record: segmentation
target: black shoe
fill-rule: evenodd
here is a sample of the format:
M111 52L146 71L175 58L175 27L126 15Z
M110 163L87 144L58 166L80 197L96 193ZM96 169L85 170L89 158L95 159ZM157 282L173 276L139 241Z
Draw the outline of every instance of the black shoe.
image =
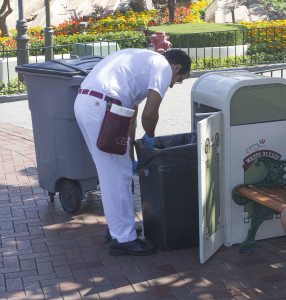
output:
M105 235L105 239L109 242L111 242L112 238L110 234L109 228L107 228ZM137 236L139 236L142 232L142 227L139 225L135 225L135 228Z
M120 243L115 239L112 239L112 240L109 245L109 254L114 256L121 255L129 255L140 256L149 255L157 252L156 248L153 244L144 242L143 240L137 239L133 241L128 242Z

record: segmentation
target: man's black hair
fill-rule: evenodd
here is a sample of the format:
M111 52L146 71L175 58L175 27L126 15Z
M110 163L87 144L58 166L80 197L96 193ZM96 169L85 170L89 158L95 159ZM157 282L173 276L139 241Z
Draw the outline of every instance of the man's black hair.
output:
M162 53L170 64L178 64L182 65L182 67L178 74L188 74L189 76L191 64L191 60L189 56L183 51L179 49L173 49Z

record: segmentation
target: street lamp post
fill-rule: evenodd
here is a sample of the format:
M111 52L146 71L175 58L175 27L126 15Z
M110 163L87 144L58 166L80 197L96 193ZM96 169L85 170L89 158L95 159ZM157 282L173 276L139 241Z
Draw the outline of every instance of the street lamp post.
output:
M51 27L50 10L50 0L45 0L46 21L45 34L45 61L49 61L53 59L53 47L52 49L53 43L53 28Z
M17 65L27 64L29 60L28 51L27 46L29 41L29 37L27 33L28 28L26 20L24 18L24 13L23 0L18 0L19 19L16 23L17 34L16 38L17 44ZM22 81L24 80L23 75L19 74L19 80Z

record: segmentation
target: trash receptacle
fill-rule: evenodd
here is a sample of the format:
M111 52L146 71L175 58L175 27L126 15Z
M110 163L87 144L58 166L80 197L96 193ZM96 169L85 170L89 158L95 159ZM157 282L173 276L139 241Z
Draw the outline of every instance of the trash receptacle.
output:
M169 135L155 138L155 148L147 146L140 140L134 141L138 159L139 179L140 186L143 217L144 234L147 240L153 243L159 248L163 250L167 250L198 245L199 238L198 197L198 173L197 151L196 134L192 133L187 133L183 134Z
M232 189L239 184L249 184L259 181L265 171L262 165L258 168L253 163L256 157L263 155L280 159L286 159L286 144L283 139L286 126L286 79L263 76L240 70L242 71L229 71L209 72L199 77L193 85L191 95L192 130L197 132L198 145L199 201L200 231L200 258L202 263L212 256L223 244L227 246L243 242L249 230L258 239L277 237L285 234L281 226L280 216L275 213L269 215L266 220L259 228L256 235L251 230L251 224L259 224L251 218L252 206L247 203L240 205L232 199Z
M85 192L96 189L98 180L96 168L75 118L74 109L74 102L77 95L79 86L89 72L104 57L98 56L90 56L77 59L58 60L41 63L29 64L16 67L16 71L23 74L27 87L29 108L31 112L39 183L40 187L48 191L52 202L56 192L59 192L59 197L64 210L70 213L75 213L80 207L81 201L84 197Z

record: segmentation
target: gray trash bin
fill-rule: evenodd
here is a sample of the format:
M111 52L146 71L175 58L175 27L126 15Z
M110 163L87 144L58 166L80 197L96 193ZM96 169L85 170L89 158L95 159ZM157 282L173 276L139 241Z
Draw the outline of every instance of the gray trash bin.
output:
M48 191L52 202L53 202L55 193L59 191L59 197L64 210L70 213L74 213L79 210L83 198L86 192L96 189L98 181L97 171L84 139L76 121L74 111L74 103L80 85L88 73L103 57L99 56L90 56L77 59L58 60L40 63L22 65L15 68L17 72L23 74L27 87L29 108L31 112L37 163L38 177L40 187Z

